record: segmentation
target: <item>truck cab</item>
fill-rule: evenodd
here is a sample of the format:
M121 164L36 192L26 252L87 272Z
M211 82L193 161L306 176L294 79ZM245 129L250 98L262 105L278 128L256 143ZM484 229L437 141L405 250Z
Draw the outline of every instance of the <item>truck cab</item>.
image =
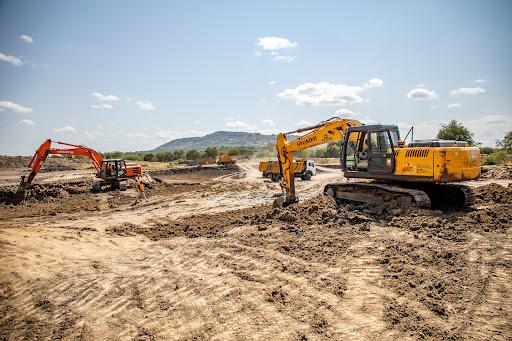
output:
M301 179L304 180L310 180L312 176L315 176L317 172L316 165L314 161L315 160L304 160L303 163L303 168L301 173L300 174Z

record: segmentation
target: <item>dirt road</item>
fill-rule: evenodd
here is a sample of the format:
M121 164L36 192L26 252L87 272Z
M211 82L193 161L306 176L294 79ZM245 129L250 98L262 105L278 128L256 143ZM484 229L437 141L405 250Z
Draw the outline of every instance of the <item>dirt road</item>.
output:
M148 186L148 201L134 205L136 194L132 189L126 192L108 191L95 195L89 194L86 175L81 183L58 181L76 171L46 173L43 186L35 196L20 205L0 204L0 337L10 340L26 339L139 340L228 339L281 339L285 340L332 339L387 339L452 338L508 340L512 338L512 272L512 243L510 230L512 218L512 189L486 182L477 189L477 206L462 212L415 210L377 210L362 206L340 206L320 194L325 183L341 180L339 171L325 169L309 182L297 180L301 203L283 210L271 208L272 195L279 192L279 185L263 179L252 164L242 164L240 169L199 169L189 172L160 172L151 176L157 181Z

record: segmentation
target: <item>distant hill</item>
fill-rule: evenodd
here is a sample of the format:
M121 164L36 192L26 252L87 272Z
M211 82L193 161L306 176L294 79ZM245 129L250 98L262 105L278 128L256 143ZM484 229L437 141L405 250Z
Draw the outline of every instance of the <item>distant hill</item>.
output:
M258 133L235 132L223 131L218 131L202 137L197 137L181 138L170 141L154 149L153 152L164 151L172 151L180 149L185 150L189 150L194 149L199 150L203 150L209 147L233 146L234 147L264 147L270 143L275 144L276 135L265 135Z

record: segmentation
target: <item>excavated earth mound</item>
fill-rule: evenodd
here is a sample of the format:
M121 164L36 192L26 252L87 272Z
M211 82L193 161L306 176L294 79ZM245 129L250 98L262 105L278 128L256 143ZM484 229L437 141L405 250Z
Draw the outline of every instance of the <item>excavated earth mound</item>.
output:
M225 165L221 166L213 166L202 167L204 166L191 167L175 168L160 170L151 170L147 172L153 176L171 175L178 174L184 174L195 173L197 172L215 175L223 175L230 172L236 171L240 171L240 168L236 165Z
M75 170L83 168L86 165L91 163L88 159L80 158L69 158L53 157L49 157L45 162L41 168L41 172L49 172L58 171ZM0 170L7 170L22 169L27 167L32 157L16 156L0 156Z
M512 180L512 165L494 165L490 166L482 166L481 171L481 178L484 179L507 180Z
M140 233L153 241L178 237L212 239L220 246L227 242L242 255L251 250L264 249L311 264L322 264L339 268L340 273L328 275L319 273L317 267L293 265L285 262L280 265L281 272L306 277L312 286L332 293L339 297L348 299L349 286L347 260L370 259L370 267L377 268L382 277L374 285L390 293L383 301L384 306L383 319L388 328L414 338L461 339L473 328L479 328L492 320L503 324L503 317L495 316L495 309L508 309L502 297L488 310L483 302L487 302L491 283L501 272L512 267L512 259L497 256L503 252L495 241L501 240L510 230L512 218L512 190L493 183L476 189L479 206L456 212L446 212L420 209L400 210L379 207L376 211L364 205L338 205L329 197L322 195L283 209L261 206L215 214L199 215L166 222L159 221L143 226L133 225L117 226L107 231L114 235L129 236ZM300 303L289 299L285 290L280 289L271 294L271 300L276 300L285 311L301 310ZM261 281L254 269L241 267L236 274L249 281ZM327 320L322 320L322 329L314 330L324 337L336 336ZM480 251L471 246L484 237L490 242ZM476 251L492 255L481 258L472 256ZM474 319L466 317L469 310ZM483 266L492 270L482 271Z

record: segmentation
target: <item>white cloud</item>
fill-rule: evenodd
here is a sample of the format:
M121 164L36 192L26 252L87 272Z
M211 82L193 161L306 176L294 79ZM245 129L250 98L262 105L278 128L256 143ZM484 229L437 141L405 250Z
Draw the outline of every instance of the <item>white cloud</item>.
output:
M447 105L447 108L457 108L462 106L462 104L460 103L451 103Z
M134 103L142 110L154 110L156 109L155 104L150 101L138 101Z
M421 84L417 84L416 87L417 88L421 88L425 87L423 83L419 83Z
M365 82L363 86L351 86L344 84L334 84L326 82L310 83L305 83L293 89L286 89L279 93L277 97L293 100L296 105L313 106L317 106L321 105L325 106L336 105L350 105L363 102L361 94L368 89L382 86L383 81L377 78L373 78L366 82ZM369 102L368 98L365 102Z
M293 89L286 89L278 94L278 97L293 100L296 105L314 106L323 105L350 105L361 102L363 101L359 94L363 91L363 88L356 86L350 86L343 84L333 84L325 82L319 82L317 83L305 83Z
M273 59L275 61L293 62L294 61L296 57L294 56L284 56L276 55L278 56L274 56Z
M262 37L258 38L258 41L257 46L261 47L264 50L277 50L287 48L294 48L298 46L298 42L293 42L285 38L275 37L270 36L272 37Z
M340 117L340 118L349 117L349 118L359 116L359 114L350 110L345 108L341 108L336 111L334 115Z
M105 95L101 93L97 92L93 92L92 95L93 96L97 98L98 100L103 101L107 101L111 102L115 101L119 101L120 99L119 97L112 94L108 95Z
M275 127L276 125L276 124L273 120L267 119L265 119L261 121L261 124L266 127Z
M6 55L0 52L0 61L4 61L12 64L16 66L20 66L23 65L23 61L19 58L14 56L8 55Z
M28 114L33 112L33 108L24 107L16 103L8 101L0 101L0 111L10 111L18 113Z
M54 129L54 132L64 132L75 133L77 132L75 128L70 126L65 126L65 127Z
M486 91L484 88L480 87L476 87L474 88L460 88L456 90L452 90L450 93L451 96L464 95L474 95L482 93L485 93Z
M19 38L24 41L31 44L32 42L33 44L34 40L31 36L25 34L21 34Z
M436 109L440 109L441 108L437 105L431 105L430 108L436 110Z
M312 126L313 124L313 123L303 119L303 120L300 121L295 124L297 126L305 127L308 126Z
M198 130L184 131L183 131L161 130L163 131L158 131L154 133L155 136L160 139L164 139L168 140L173 139L185 137L198 136L202 136L206 135L206 133Z
M201 122L197 120L192 123L195 125L199 125Z
M87 131L85 131L84 134L85 137L89 139L94 139L95 137L95 135L94 134Z
M373 78L364 83L365 87L370 88L375 88L382 87L383 83L383 82L381 79L377 78Z
M463 123L466 127L475 134L475 140L482 143L483 146L495 146L496 140L502 139L508 131L512 131L512 115L507 116L503 115L486 115L474 120L464 121Z
M488 81L485 79L476 79L475 82L478 83L485 83Z
M93 104L92 103L91 108L96 109L112 109L112 105L107 103L102 103L98 104Z
M240 129L248 131L254 131L258 128L245 122L241 121L229 120L231 121L227 121L225 125L226 128L236 129Z
M26 119L22 120L21 120L17 123L20 125L30 126L34 126L37 124L34 121Z
M276 83L276 81L269 81L268 84L271 85L275 85Z
M258 57L262 55L262 51L259 50L255 52L254 56Z
M435 91L422 88L415 88L407 93L407 97L410 99L415 100L430 100L434 99L438 97L438 95Z
M126 97L124 98L128 101L132 101L132 98L130 97Z

